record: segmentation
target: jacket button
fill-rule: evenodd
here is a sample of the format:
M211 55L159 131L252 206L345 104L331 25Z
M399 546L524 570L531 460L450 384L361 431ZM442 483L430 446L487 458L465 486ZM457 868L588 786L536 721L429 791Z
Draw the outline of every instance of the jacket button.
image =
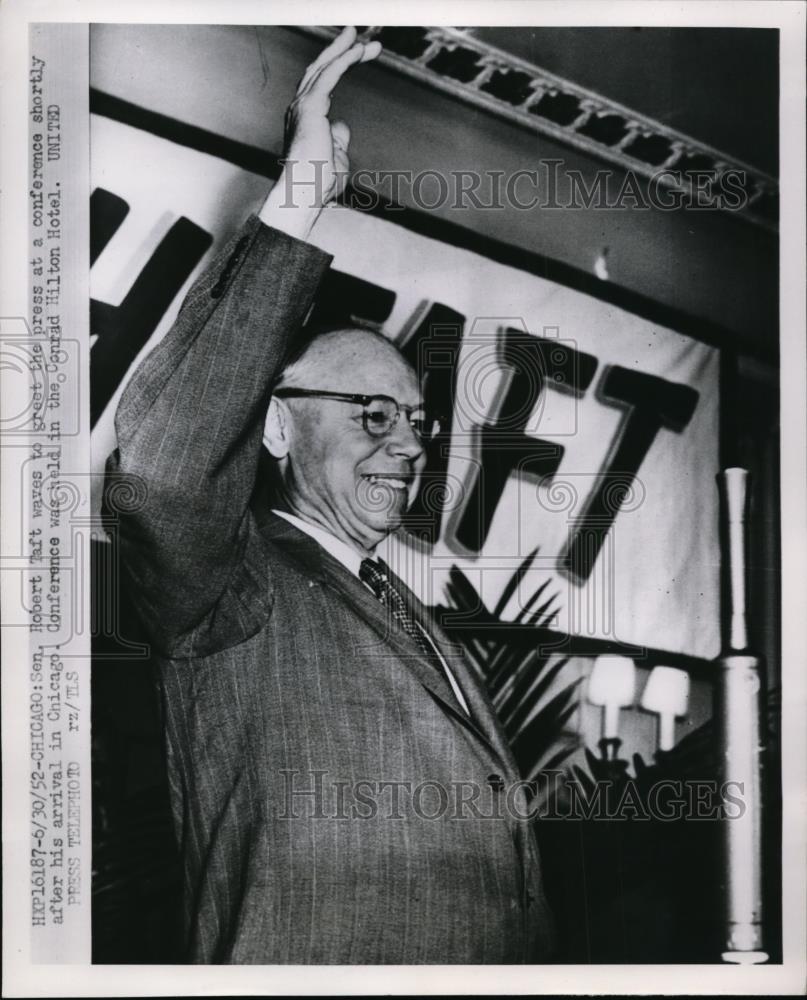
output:
M504 779L499 775L494 773L489 775L487 778L488 785L495 791L502 791L504 787Z
M242 238L236 245L225 267L226 272L229 273L240 261L243 252L246 246L248 241L246 238Z

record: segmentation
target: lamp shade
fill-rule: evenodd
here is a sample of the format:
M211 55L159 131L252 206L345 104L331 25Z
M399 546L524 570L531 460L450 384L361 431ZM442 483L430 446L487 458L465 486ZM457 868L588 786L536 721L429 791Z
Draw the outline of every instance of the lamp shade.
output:
M686 715L688 708L690 682L688 674L683 670L666 666L656 666L652 670L644 689L641 700L641 708L660 715L660 730L659 749L666 751L671 750L674 744L674 723L676 717Z
M635 691L635 666L632 659L615 655L603 655L595 660L589 680L587 698L593 704L603 707L605 711L604 734L605 739L617 738L619 710L633 703Z

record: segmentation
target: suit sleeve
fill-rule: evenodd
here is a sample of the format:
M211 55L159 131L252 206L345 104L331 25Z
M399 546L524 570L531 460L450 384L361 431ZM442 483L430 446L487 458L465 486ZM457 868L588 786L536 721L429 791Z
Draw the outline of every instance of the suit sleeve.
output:
M155 645L170 656L203 655L245 640L259 629L271 607L271 586L267 586L266 566L256 554L261 548L249 503L254 489L269 391L332 258L315 247L267 227L253 215L192 286L170 331L138 368L123 394L116 415L117 449L107 463L107 512L113 514L127 599L133 602ZM112 485L126 490L139 501L114 506Z

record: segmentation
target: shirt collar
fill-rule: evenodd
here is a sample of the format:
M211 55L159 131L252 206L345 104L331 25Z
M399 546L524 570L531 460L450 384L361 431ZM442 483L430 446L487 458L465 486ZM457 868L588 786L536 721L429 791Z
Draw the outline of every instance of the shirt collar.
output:
M359 577L360 566L364 557L352 547L325 529L305 521L295 515L283 510L273 509L272 513L284 519L319 543L324 549L351 572L354 576ZM376 559L375 554L371 558Z

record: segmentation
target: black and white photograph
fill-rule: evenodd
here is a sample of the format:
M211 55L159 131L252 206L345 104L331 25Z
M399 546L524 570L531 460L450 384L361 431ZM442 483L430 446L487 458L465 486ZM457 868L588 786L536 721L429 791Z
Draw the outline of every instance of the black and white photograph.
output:
M4 630L21 670L4 673L4 799L5 920L27 961L24 995L55 995L58 968L85 969L67 995L133 995L159 987L190 996L222 983L226 991L365 992L802 992L804 985L804 285L804 3L604 5L530 3L373 6L381 26L311 24L312 5L291 24L252 3L127 17L95 3L73 20L27 14L20 121L21 157L3 150L4 179L20 166L18 264L6 268L2 322L4 502L3 598ZM329 4L333 20L369 19L370 9Z

